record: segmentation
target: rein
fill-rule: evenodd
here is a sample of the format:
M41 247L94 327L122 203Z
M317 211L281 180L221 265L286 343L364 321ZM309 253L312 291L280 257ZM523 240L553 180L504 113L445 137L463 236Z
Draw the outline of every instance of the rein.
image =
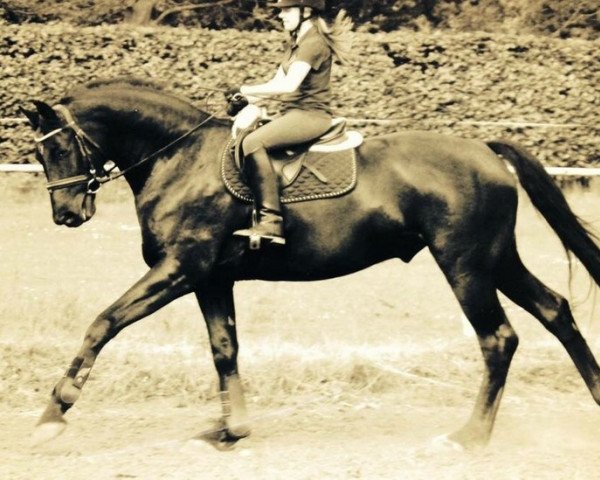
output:
M130 171L155 158L162 153L184 139L188 137L214 118L216 114L212 113L200 123L171 142L119 172L114 174L109 173L113 167L107 171L105 175L99 176L92 160L92 152L90 146L95 149L108 161L107 157L100 146L87 134L80 127L67 107L63 105L58 105L53 108L62 113L67 123L63 126L48 133L41 137L33 139L37 143L41 143L61 132L69 128L73 130L77 144L81 154L88 163L89 169L87 174L76 175L53 181L48 181L46 187L51 192L55 190L80 185L87 184L87 189L86 194L94 194L99 190L102 185L125 175Z

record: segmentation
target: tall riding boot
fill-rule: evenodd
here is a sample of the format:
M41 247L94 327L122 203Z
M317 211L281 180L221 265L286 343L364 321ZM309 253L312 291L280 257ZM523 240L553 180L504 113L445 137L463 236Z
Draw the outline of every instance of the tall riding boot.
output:
M265 149L261 149L246 157L245 170L250 188L253 191L257 213L257 223L252 228L235 231L234 236L259 237L275 244L286 244L283 235L283 221L280 202L278 180L274 171L269 157Z

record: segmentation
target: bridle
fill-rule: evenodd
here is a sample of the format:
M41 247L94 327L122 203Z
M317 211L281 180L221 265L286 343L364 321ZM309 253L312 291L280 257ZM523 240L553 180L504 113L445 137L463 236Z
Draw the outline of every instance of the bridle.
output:
M65 125L50 132L38 138L33 139L37 144L42 143L65 130L72 129L79 149L82 156L88 165L88 173L68 177L57 180L47 182L46 188L51 192L55 190L85 184L87 185L87 194L95 194L99 189L102 184L110 180L107 175L99 176L92 160L92 147L104 155L100 146L88 135L82 130L76 122L73 116L66 106L62 105L57 105L53 108L62 114L66 122Z
M66 124L40 137L34 139L35 143L39 144L68 129L73 131L80 152L88 166L88 173L75 175L60 179L47 182L46 187L50 192L79 185L87 185L86 195L94 195L103 184L123 176L131 170L155 158L163 152L193 133L217 115L212 113L200 123L168 144L137 162L115 174L111 174L116 165L109 168L103 167L103 175L99 175L92 159L93 149L100 153L104 159L104 165L112 163L99 145L87 134L81 128L76 122L74 117L66 106L60 104L52 107L63 115Z

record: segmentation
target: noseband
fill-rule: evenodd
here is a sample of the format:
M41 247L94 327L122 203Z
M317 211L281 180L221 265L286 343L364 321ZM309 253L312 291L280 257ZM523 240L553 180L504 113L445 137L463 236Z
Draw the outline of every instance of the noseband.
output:
M94 195L103 184L123 176L131 170L155 158L159 155L198 130L215 117L215 113L210 114L198 124L168 144L137 162L115 174L109 174L117 166L115 165L109 168L104 167L104 175L99 176L92 160L92 147L102 154L105 160L105 164L111 163L98 144L79 127L71 113L65 105L57 105L53 108L62 113L67 123L63 126L48 133L41 137L33 139L38 144L67 129L72 129L74 133L77 144L81 154L87 162L89 169L87 174L76 175L53 181L48 181L46 187L50 192L59 189L80 185L87 184L87 189L86 194Z
M52 131L41 137L34 139L36 143L41 143L59 133L69 128L73 130L78 147L82 156L87 162L89 169L87 174L76 175L53 181L47 182L46 188L51 192L55 190L86 184L87 186L86 194L94 194L98 191L102 184L112 179L108 175L98 176L97 171L92 161L92 147L103 154L101 147L88 135L79 127L70 111L63 105L58 105L53 108L61 113L67 122L66 125Z

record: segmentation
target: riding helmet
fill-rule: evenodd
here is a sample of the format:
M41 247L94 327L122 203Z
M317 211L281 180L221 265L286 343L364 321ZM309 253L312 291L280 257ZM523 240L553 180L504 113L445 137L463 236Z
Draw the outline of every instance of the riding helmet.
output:
M273 1L269 4L273 7L280 8L301 7L309 7L317 11L325 11L325 0L277 0L277 2Z

